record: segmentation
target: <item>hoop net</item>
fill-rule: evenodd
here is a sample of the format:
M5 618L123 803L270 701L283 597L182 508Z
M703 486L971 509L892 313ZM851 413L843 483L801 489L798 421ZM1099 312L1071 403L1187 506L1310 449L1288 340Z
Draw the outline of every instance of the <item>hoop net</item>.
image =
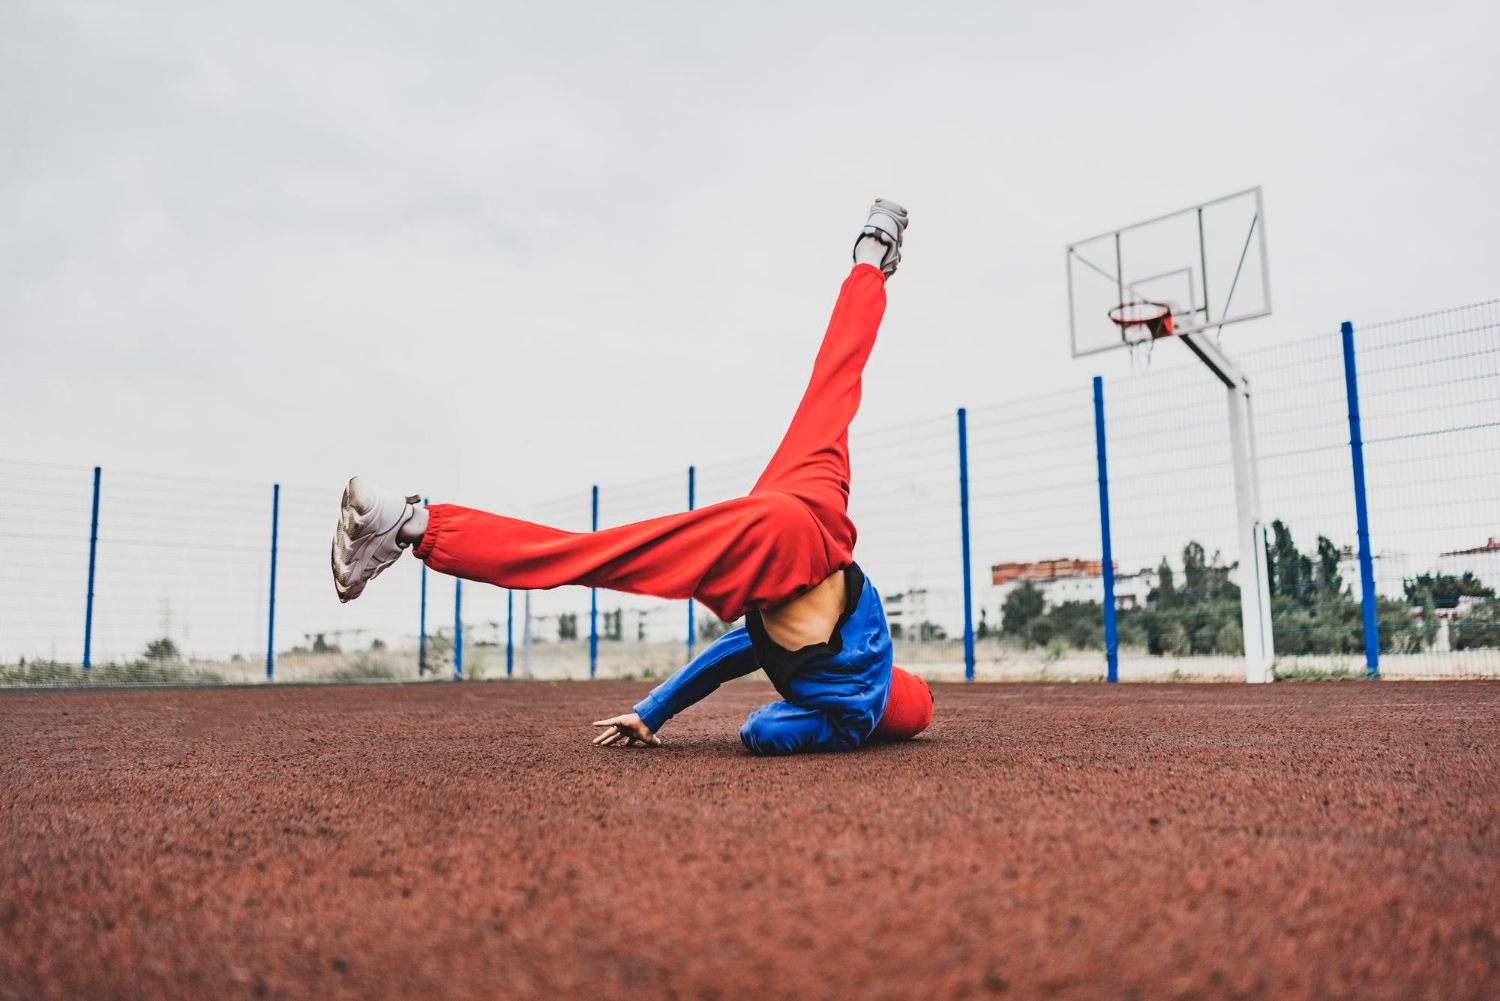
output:
M1123 343L1133 346L1159 338L1173 335L1172 305L1168 303L1145 300L1132 300L1113 307L1109 312L1109 318L1120 330Z
M1145 345L1146 352L1145 362L1149 366L1155 339L1173 336L1173 306L1169 303L1142 299L1124 302L1111 309L1108 314L1110 319L1119 328L1123 343L1128 347L1133 367L1135 363L1137 349Z

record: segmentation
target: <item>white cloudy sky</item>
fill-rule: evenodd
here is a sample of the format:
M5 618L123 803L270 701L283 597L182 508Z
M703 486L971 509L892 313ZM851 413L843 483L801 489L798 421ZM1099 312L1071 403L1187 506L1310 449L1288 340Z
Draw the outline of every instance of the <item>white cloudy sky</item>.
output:
M1484 3L779 4L108 3L9 0L0 7L0 346L4 363L0 457L336 486L356 470L411 490L498 506L769 448L790 415L869 198L883 194L908 204L915 220L867 387L864 427L892 424L1119 370L1120 360L1068 358L1062 246L1117 224L1258 183L1265 186L1277 313L1232 345L1323 330L1345 317L1377 319L1492 297L1500 290L1496 261L1500 13Z

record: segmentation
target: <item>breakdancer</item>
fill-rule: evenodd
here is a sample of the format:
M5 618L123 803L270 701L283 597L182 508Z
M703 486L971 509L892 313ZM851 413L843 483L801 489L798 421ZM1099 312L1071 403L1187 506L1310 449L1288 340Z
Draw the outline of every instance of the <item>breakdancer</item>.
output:
M675 599L695 598L728 623L744 615L746 625L719 638L627 713L595 722L595 745L661 744L658 732L666 721L712 693L721 683L763 669L783 699L752 712L739 733L746 747L757 755L852 749L873 741L907 739L922 731L931 720L932 697L924 681L893 665L891 640L878 593L852 558L857 533L848 513L850 474L847 433L861 398L861 378L885 308L885 282L899 264L908 212L893 202L877 199L854 245L854 268L843 284L803 398L778 449L749 495L704 508L595 532L575 533L452 505L419 506L420 495L405 496L352 479L344 493L330 558L339 599L351 601L408 547L433 570L510 589L543 589L572 584Z

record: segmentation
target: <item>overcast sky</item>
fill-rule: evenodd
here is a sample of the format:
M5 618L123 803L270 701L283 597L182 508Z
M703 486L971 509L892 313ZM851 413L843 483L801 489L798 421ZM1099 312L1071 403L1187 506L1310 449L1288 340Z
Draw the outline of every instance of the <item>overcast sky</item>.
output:
M772 448L796 402L869 199L880 194L906 203L914 221L868 381L861 427L878 427L1123 370L1122 358L1069 358L1062 248L1072 239L1245 187L1264 184L1276 315L1225 335L1228 348L1496 296L1500 13L1494 4L1273 3L689 4L71 3L0 3L0 322L5 378L2 457L318 486L361 471L396 487L495 507Z

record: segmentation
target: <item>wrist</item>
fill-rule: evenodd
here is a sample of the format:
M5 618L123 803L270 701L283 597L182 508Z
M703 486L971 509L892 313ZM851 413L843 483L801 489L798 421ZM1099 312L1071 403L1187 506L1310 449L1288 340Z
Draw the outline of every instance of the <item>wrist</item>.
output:
M633 711L639 716L643 724L654 734L670 718L670 714L666 706L656 699L654 695L649 695L634 707Z

